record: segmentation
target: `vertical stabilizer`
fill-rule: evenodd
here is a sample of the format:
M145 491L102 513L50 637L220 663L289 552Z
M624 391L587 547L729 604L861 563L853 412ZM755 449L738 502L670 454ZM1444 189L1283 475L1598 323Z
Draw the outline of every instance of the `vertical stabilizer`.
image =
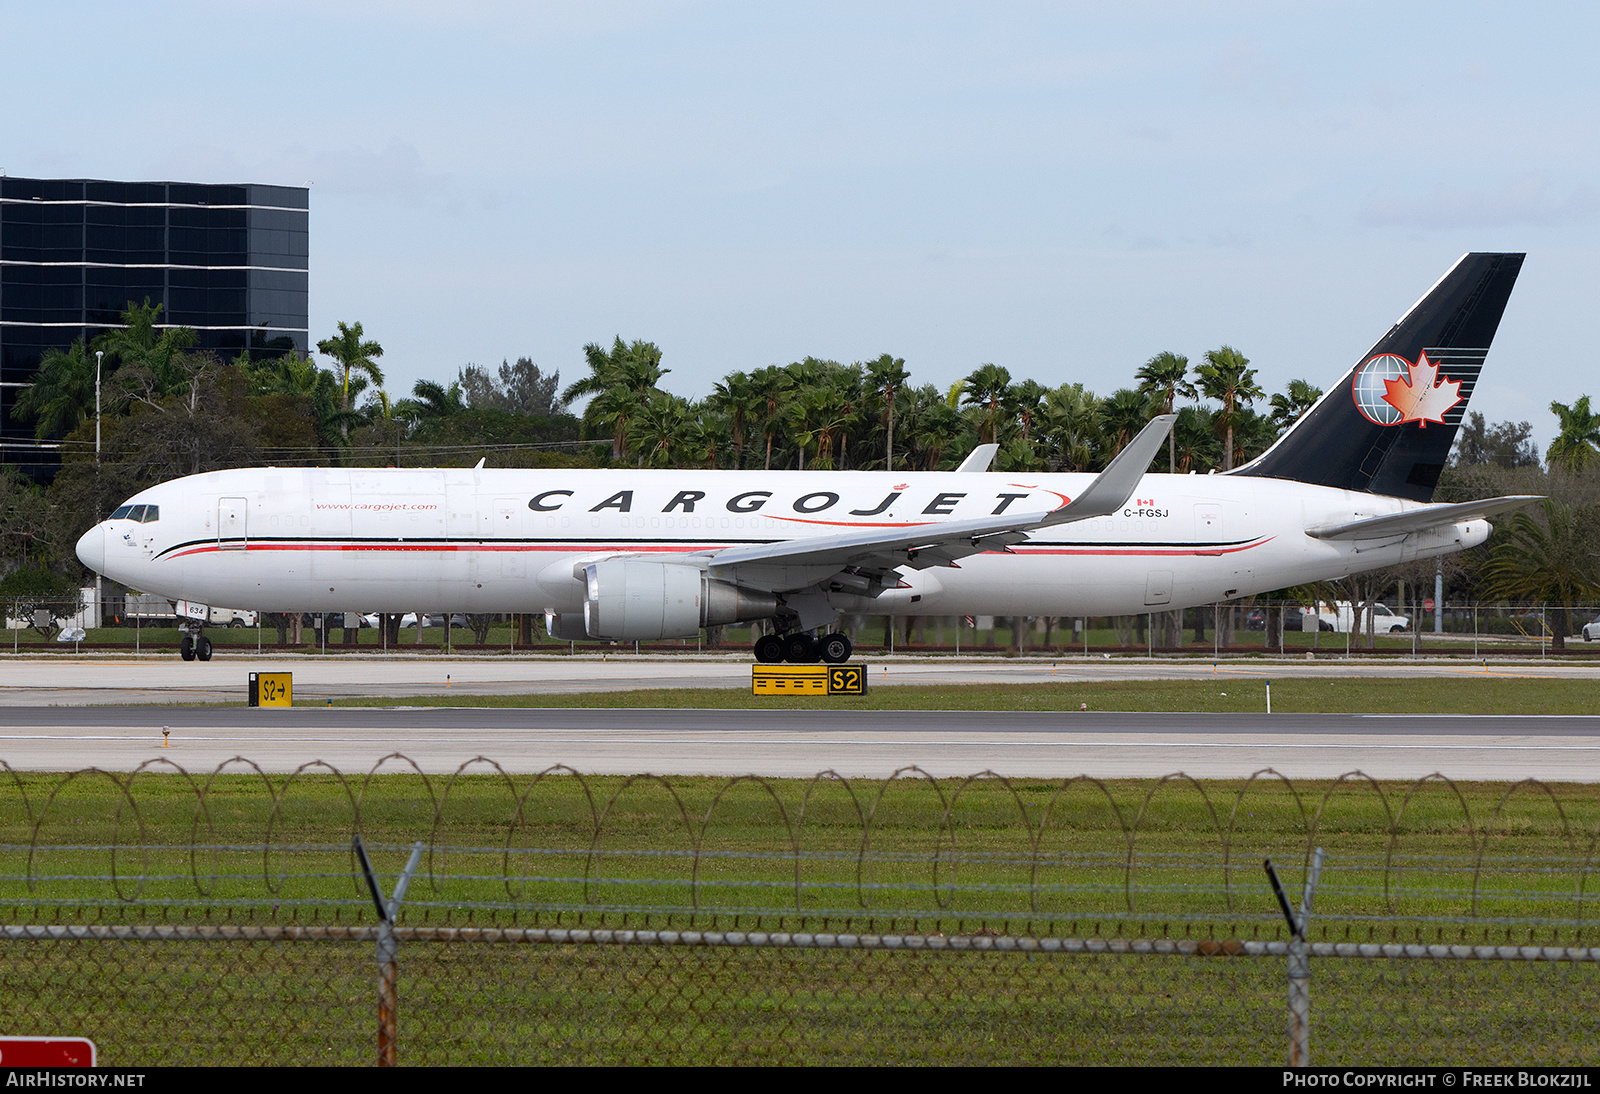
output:
M1262 456L1231 473L1293 480L1312 484L1425 501L1430 501L1525 256L1520 253L1469 253L1461 258L1331 389Z

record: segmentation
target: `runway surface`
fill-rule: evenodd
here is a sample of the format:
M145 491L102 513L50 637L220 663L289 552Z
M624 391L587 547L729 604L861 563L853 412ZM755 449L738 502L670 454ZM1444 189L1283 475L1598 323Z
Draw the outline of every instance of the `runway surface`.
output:
M116 659L68 656L0 659L0 706L243 702L251 671L291 671L297 699L373 697L399 699L422 696L585 693L650 688L745 688L751 678L747 654L694 656L464 657L354 655L257 657L229 653L206 663L185 663L172 656ZM871 686L1035 683L1228 677L1262 678L1371 676L1389 678L1475 676L1487 675L1600 680L1600 663L1443 661L1357 660L1327 656L1312 661L1243 659L1218 663L1190 659L1004 658L893 657L868 659Z
M318 708L32 707L0 707L0 755L13 769L68 770L94 766L127 771L148 760L164 760L192 771L208 771L237 756L279 773L318 759L347 772L365 772L389 753L400 752L428 772L447 773L480 755L513 772L533 772L561 763L588 773L807 776L829 769L850 777L882 777L911 764L944 778L990 770L1015 777L1056 778L1077 775L1150 778L1181 771L1196 777L1241 778L1268 766L1292 778L1331 778L1357 769L1384 779L1412 779L1439 772L1458 780L1600 781L1600 718L1329 715L1185 715L1096 713L844 712L649 709ZM170 728L170 745L163 747L162 726Z
M390 753L401 752L429 772L448 772L480 755L520 773L562 764L587 772L807 776L829 769L853 776L883 776L911 764L944 777L989 771L1033 777L1156 777L1180 771L1199 777L1244 777L1267 766L1295 778L1327 778L1358 769L1382 778L1416 778L1440 771L1456 779L1600 781L1600 718L1314 715L1219 715L721 710L403 708L407 697L613 691L647 688L747 688L751 662L742 655L663 657L249 657L229 654L203 664L169 658L48 657L0 660L0 759L17 769L66 770L95 766L125 771L157 758L200 772L241 755L272 771L288 771L316 759L362 773ZM1600 665L1555 662L1359 661L1329 656L1318 660L1204 662L1191 660L886 658L869 661L871 687L1211 679L1371 676L1388 678L1489 676L1600 680ZM274 710L219 705L244 702L250 671L292 671L296 699L388 698L395 709L306 707Z

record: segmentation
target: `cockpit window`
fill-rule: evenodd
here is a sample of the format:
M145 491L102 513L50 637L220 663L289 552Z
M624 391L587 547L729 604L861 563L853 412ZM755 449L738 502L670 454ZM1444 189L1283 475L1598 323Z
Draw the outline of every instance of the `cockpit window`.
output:
M159 518L159 506L155 505L147 505L144 514L140 519L145 523L156 522Z
M140 522L144 520L144 516L147 506L143 505L131 506L126 518L136 522Z
M127 517L130 511L133 507L130 505L123 505L114 511L109 519L118 520Z

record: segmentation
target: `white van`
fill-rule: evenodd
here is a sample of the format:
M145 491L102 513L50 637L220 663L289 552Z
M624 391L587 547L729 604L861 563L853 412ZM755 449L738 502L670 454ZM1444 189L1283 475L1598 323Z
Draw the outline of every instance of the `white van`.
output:
M1354 625L1354 608L1350 601L1338 601L1334 603L1320 602L1315 609L1303 608L1302 630L1309 631L1316 627L1325 632L1349 633ZM1373 623L1375 633L1396 633L1408 631L1411 625L1410 618L1393 613L1386 604L1380 603L1373 605Z

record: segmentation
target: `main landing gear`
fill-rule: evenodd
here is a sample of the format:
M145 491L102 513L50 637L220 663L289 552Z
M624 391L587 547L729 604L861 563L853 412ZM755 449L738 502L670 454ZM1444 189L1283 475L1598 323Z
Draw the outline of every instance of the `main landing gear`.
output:
M184 634L180 641L179 653L183 661L210 661L213 652L211 640L205 636L198 624L185 624Z
M777 663L785 661L798 664L823 662L829 664L838 664L848 661L853 651L853 644L845 634L831 633L818 637L805 633L793 633L785 636L767 635L755 641L754 648L756 660L762 663Z

